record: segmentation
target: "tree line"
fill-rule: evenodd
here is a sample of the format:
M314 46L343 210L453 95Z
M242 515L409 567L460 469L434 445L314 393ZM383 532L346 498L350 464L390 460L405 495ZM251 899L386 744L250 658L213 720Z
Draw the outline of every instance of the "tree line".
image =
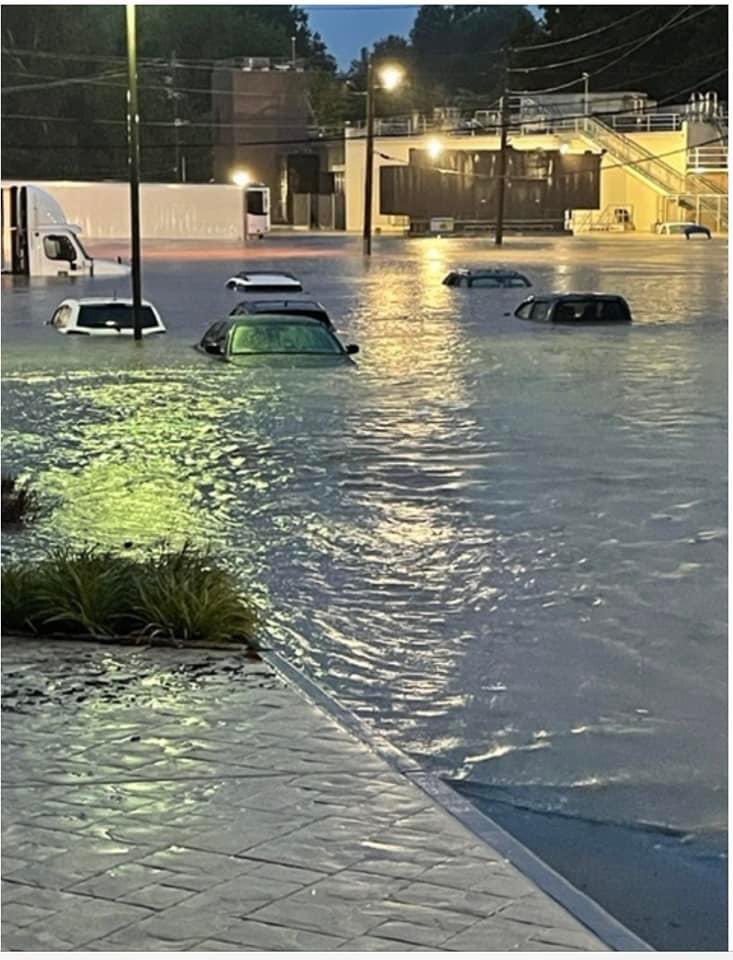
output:
M582 90L584 71L592 91L638 90L668 104L686 101L692 89L716 90L723 99L727 88L727 6L692 7L588 5L582 6L543 6L533 15L527 6L435 5L419 7L409 37L386 36L341 72L321 37L310 29L306 12L297 6L138 6L138 43L143 179L169 181L180 177L181 154L186 156L188 180L207 181L212 173L212 148L220 134L212 118L211 81L213 61L252 56L290 59L294 37L296 57L307 62L312 124L330 131L363 118L367 54L377 61L398 61L405 69L406 82L397 92L377 95L377 114L392 115L451 106L465 112L494 107L505 89L527 91ZM11 6L4 8L2 32L4 176L29 178L121 179L126 175L126 51L124 6Z

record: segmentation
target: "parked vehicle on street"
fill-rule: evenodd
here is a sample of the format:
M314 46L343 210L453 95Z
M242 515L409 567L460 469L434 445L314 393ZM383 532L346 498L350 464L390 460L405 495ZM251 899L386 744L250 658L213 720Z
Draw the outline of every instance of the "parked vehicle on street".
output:
M303 288L301 282L290 273L283 272L247 270L238 273L227 281L226 285L227 289L235 289L242 292L262 293L267 292L301 292Z
M80 237L81 227L67 222L63 209L50 193L32 185L3 183L0 201L2 209L2 272L33 277L124 276L130 274L130 267L119 260L115 262L94 258L85 250Z
M358 352L358 345L344 345L324 323L317 319L280 314L253 314L229 316L210 325L196 348L222 361L245 364L253 362L273 362L278 365L299 366L329 366L354 363L350 357Z
M475 270L460 268L449 273L443 280L443 284L451 287L480 288L496 289L501 288L524 288L532 286L530 280L524 275L516 271L502 268L495 268Z
M134 332L133 304L131 299L84 298L82 299L66 299L59 304L47 324L53 326L60 333L93 336L132 336ZM160 333L166 333L166 329L156 308L148 301L142 301L142 336Z
M598 293L564 293L532 296L523 301L513 314L520 319L557 324L563 323L580 325L589 324L602 324L631 323L632 319L629 307L624 298L618 295Z
M658 225L657 232L662 235L669 236L680 236L684 235L688 240L697 235L706 237L708 239L712 238L711 232L708 227L691 222L665 222Z
M335 329L324 307L316 301L300 299L273 300L245 300L236 305L230 312L230 316L249 316L263 314L271 314L307 317L321 321L330 331Z

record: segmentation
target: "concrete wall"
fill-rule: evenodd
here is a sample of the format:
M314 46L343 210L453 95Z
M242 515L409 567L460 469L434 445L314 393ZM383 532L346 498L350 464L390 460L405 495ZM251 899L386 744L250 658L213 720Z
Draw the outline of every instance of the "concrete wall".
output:
M231 185L174 184L142 184L140 189L141 235L142 239L159 239L180 240L194 239L243 240L243 197L241 188ZM82 238L113 239L129 238L130 233L129 186L125 183L50 181L34 181L33 185L47 191L61 205L68 222L82 227ZM24 181L3 181L3 186L24 185Z

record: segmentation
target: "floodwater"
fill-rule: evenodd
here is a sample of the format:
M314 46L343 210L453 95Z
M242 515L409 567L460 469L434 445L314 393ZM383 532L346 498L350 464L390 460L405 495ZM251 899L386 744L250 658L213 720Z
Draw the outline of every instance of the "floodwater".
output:
M143 545L163 538L211 543L254 594L266 617L269 639L399 746L444 776L523 807L611 824L668 828L705 854L722 855L726 817L726 564L727 260L725 243L664 238L509 239L500 257L487 241L379 239L371 263L364 263L356 238L282 236L242 253L231 247L149 249L143 289L163 313L170 333L142 343L60 336L42 324L62 297L129 291L119 280L3 282L4 466L28 474L44 496L45 513L27 534L5 538L6 553L33 552L51 541ZM359 343L358 367L338 370L233 369L189 349L208 324L237 301L223 281L246 264L291 269L332 313L345 341ZM626 295L636 322L629 328L551 329L508 317L523 291L458 290L440 285L448 268L498 262L526 270L538 290L606 290Z

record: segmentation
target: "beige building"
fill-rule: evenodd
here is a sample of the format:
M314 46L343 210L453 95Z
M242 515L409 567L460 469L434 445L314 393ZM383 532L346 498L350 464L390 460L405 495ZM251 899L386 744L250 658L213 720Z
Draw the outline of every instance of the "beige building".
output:
M632 230L652 233L661 221L699 221L719 233L728 231L727 114L716 101L695 101L677 108L660 110L643 94L634 92L575 97L524 98L515 110L509 144L516 151L559 151L560 155L593 153L602 157L597 208L570 210L566 223L577 233L595 230ZM410 150L434 150L436 167L440 165L440 151L495 151L499 150L498 114L479 110L472 121L457 124L455 116L446 121L415 116L376 122L374 192L372 213L374 230L399 232L409 228L409 217L383 213L380 192L380 168L410 163ZM363 223L365 144L364 128L349 128L346 132L343 178L346 197L346 229L359 232Z

